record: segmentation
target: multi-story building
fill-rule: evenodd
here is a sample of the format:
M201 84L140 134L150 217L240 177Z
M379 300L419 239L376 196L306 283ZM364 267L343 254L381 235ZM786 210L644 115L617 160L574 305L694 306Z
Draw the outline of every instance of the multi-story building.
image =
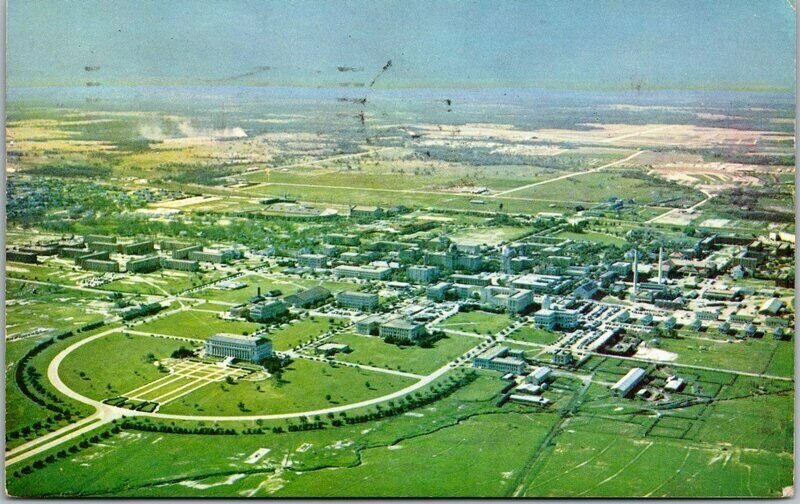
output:
M379 298L378 294L372 293L366 293L351 291L343 291L336 294L336 299L337 303L346 308L365 310L369 311L378 307L379 302Z
M146 240L122 245L122 253L130 255L145 255L154 251L154 245L152 241Z
M229 357L256 363L273 356L272 342L268 339L256 336L247 336L235 334L223 333L211 336L205 343L205 355L224 358Z
M447 282L441 282L429 287L426 291L426 297L431 300L436 301L443 301L445 298L447 293L453 285Z
M82 267L89 270L103 272L119 272L119 265L116 261L97 259L86 259L82 261Z
M197 261L193 261L180 259L176 259L162 258L161 263L162 268L169 269L179 270L184 271L199 271L199 264Z
M310 268L316 269L325 267L327 259L325 255L321 254L299 254L297 260L298 258L298 265Z
M431 266L414 265L408 267L406 271L408 279L411 281L419 283L430 283L434 281L438 278L439 270L437 267Z
M333 271L335 275L339 276L373 280L383 280L387 278L391 275L392 269L388 267L372 266L356 266L343 265L335 267Z
M539 309L534 315L534 321L537 326L548 330L559 329L572 329L578 325L579 317L579 312L576 310L567 310Z
M159 256L152 256L131 260L127 262L126 267L127 272L132 273L146 273L154 271L161 267L161 262Z
M229 262L234 256L233 250L224 250L204 249L202 250L193 250L189 252L187 257L189 260L193 260L201 262L207 262L220 264ZM174 252L172 257L175 257Z
M178 248L172 250L171 253L173 259L188 259L191 252L202 251L203 247L200 245L189 245Z
M421 336L425 334L425 328L424 324L416 322L404 317L398 317L380 324L379 329L379 336L385 339L390 338L397 340L416 341Z
M521 357L521 353L513 352L507 346L498 346L489 348L473 358L473 367L494 370L506 373L523 374L527 366L527 362Z
M270 320L286 312L287 311L286 304L281 300L274 300L272 301L265 301L257 303L251 306L249 310L249 318L254 321L259 322Z
M562 284L569 283L570 281L561 276L557 275L527 274L520 277L512 281L512 286L516 288L529 290L535 293L553 293L557 291Z
M35 253L16 251L18 250L6 250L6 259L9 261L34 264L37 263L37 256Z
M298 307L307 307L325 300L331 297L331 292L327 289L320 286L315 286L285 297L285 302L290 305Z
M495 286L486 286L481 291L481 302L495 308L501 308L510 313L519 313L524 311L533 301L532 293L529 290Z
M491 281L488 277L481 275L454 274L450 276L451 282L462 285L469 285L485 287L490 285Z

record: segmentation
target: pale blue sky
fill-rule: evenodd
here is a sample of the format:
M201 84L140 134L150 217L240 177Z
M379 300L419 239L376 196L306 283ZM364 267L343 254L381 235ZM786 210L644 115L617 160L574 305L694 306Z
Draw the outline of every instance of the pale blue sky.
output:
M109 85L171 84L280 85L327 86L350 82L368 84L389 59L393 66L375 82L380 87L537 87L619 89L640 82L645 88L740 89L792 89L794 85L795 14L788 0L673 0L385 1L117 0L8 0L8 86L84 85L88 81ZM364 70L340 72L338 66ZM89 72L84 67L101 67Z

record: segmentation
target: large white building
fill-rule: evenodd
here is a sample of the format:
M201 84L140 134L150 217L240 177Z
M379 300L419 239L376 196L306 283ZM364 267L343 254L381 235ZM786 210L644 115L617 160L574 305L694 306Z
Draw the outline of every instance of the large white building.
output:
M352 291L343 291L336 294L336 299L337 303L346 308L349 308L363 310L372 310L378 307L379 302L379 298L378 294L372 293L364 293Z
M519 313L523 311L532 303L533 299L532 294L529 290L495 286L486 286L481 291L481 299L483 303L494 308L502 308L511 313Z
M221 333L212 336L205 342L205 353L207 356L222 357L232 357L236 359L252 362L258 362L273 355L272 342L266 338L255 336L247 336L235 334Z
M388 267L362 266L358 266L340 265L333 269L334 273L338 276L358 278L372 280L382 280L387 278L391 275L392 269Z
M579 312L576 310L565 310L539 309L534 315L534 320L537 326L545 329L552 330L557 328L562 329L572 329L578 325L579 317Z

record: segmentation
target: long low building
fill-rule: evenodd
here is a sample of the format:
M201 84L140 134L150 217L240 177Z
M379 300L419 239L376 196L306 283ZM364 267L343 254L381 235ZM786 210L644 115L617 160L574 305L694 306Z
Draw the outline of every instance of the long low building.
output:
M207 356L222 357L232 357L236 359L252 362L258 362L273 355L272 342L268 339L256 336L248 336L226 333L212 335L205 343L205 352Z
M349 277L372 280L382 280L387 278L391 275L392 269L388 267L358 266L340 265L333 269L334 274L338 276Z
M628 373L611 387L612 393L620 397L625 397L643 380L646 375L646 371L641 368L632 368Z

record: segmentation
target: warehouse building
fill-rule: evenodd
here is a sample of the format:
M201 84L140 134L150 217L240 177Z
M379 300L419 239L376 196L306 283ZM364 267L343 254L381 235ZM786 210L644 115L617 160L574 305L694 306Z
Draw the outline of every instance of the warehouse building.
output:
M628 373L611 387L612 393L620 397L625 397L646 377L646 371L641 368L632 368Z

